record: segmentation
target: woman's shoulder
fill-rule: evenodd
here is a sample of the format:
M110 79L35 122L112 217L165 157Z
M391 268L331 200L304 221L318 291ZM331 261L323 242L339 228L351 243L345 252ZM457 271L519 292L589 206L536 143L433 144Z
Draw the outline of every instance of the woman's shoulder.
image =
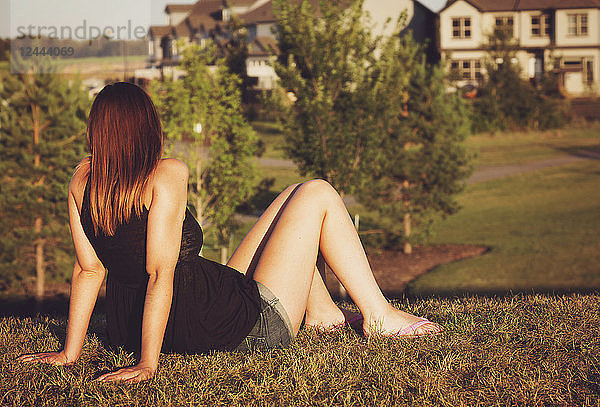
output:
M167 213L174 208L185 208L187 201L187 192L189 172L187 166L180 160L168 158L160 160L149 181L148 189L149 193L148 197L149 199L147 207L150 213ZM153 207L158 209L152 209Z
M169 196L182 195L187 199L187 188L189 173L188 168L185 163L177 159L171 158L166 158L160 160L150 180L150 187L152 191L151 196L152 197L150 202L152 202L157 193Z
M182 161L178 159L174 158L162 158L159 162L156 168L155 172L158 176L163 177L172 177L179 178L183 176L187 177L189 175L189 171L187 165Z
M80 211L85 188L89 175L90 161L89 157L84 157L86 158L82 159L75 169L75 170L69 184L69 193L72 194Z
M187 185L189 174L188 166L183 162L174 158L166 158L160 160L154 172L153 181L154 187L163 185L166 186L184 182Z

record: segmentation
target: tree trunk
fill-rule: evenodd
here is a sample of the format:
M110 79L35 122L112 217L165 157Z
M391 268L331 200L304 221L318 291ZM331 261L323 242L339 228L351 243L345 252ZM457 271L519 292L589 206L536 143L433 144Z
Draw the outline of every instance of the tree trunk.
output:
M412 252L412 247L409 241L409 240L411 233L411 218L410 213L405 213L404 216L404 220L403 224L404 228L404 235L405 239L404 248L403 250L405 254L411 254Z
M42 226L42 217L38 216L35 220L34 228L37 238L34 244L35 248L36 270L36 292L35 294L37 302L43 299L45 292L45 273L44 248L45 240L41 238ZM34 104L31 104L32 114L32 121L33 139L33 152L40 141L41 130L40 121L40 107ZM41 158L39 153L34 155L34 167L39 167L41 163ZM34 183L34 185L43 184L43 176L41 179ZM38 197L38 202L42 202L42 197Z
M228 254L229 250L228 247L224 246L221 246L220 249L221 264L226 264L228 260Z
M45 270L44 253L44 249L45 239L38 238L35 243L36 272L36 289L35 296L37 301L41 301L43 299L45 292ZM35 221L35 227L34 227L36 234L40 235L42 228L42 218L38 217Z

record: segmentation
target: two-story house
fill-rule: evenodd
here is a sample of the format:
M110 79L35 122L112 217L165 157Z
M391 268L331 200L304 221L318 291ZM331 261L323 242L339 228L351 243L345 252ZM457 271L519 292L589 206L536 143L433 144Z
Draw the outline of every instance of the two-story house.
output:
M574 96L580 96L600 93L600 0L450 0L439 13L440 23L440 48L442 56L450 60L451 67L459 72L463 80L460 84L479 84L485 73L485 62L488 55L485 47L488 36L498 30L502 30L512 35L517 45L517 51L514 60L509 62L520 64L524 78L539 78L543 72L558 68L552 65L557 61L560 81L566 94Z
M166 24L162 26L150 26L148 33L149 46L148 50L151 67L160 67L162 71L167 71L175 78L184 73L178 71L179 57L183 47L190 43L204 45L211 41L220 46L225 46L231 37L228 28L229 22L234 15L242 21L248 31L248 49L249 55L246 62L248 75L255 78L256 89L270 89L275 78L275 73L270 63L276 56L278 52L277 44L273 32L275 21L272 11L272 5L270 0L199 0L193 4L168 4L165 8Z
M199 0L193 4L170 4L165 7L166 24L161 26L150 26L148 34L148 50L150 67L159 67L163 70L170 69L174 77L178 77L177 68L180 51L178 43L184 46L189 43L204 44L208 41L213 41L222 46L231 38L226 28L233 15L239 18L244 24L248 32L249 47L246 65L248 76L255 78L255 90L271 89L277 78L270 62L278 55L275 27L276 21L272 11L272 0ZM420 42L433 42L435 37L435 14L416 0L398 0L391 2L387 0L365 0L363 7L369 14L371 18L369 25L374 34L390 34L393 24L385 24L388 19L394 19L406 12L405 30L412 30L415 39ZM318 0L311 0L313 7L318 8Z

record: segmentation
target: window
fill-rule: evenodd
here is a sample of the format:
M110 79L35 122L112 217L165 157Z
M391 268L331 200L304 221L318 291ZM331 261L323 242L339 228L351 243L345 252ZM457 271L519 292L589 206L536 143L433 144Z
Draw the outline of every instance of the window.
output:
M568 35L573 36L586 36L588 33L588 18L587 13L583 14L568 14Z
M593 86L594 80L593 58L588 58L584 57L582 58L576 58L566 59L562 61L562 66L565 71L570 72L581 72L583 82L588 86Z
M460 78L464 80L471 80L480 81L482 77L481 70L481 62L478 60L453 60L451 63L451 70L457 73Z
M452 38L471 38L471 17L459 17L457 18L452 18Z
M592 86L594 81L593 70L593 62L590 58L585 61L585 68L586 74L585 78L587 86Z
M495 34L501 33L505 34L511 37L513 36L514 32L513 33L514 20L512 16L503 16L499 17L496 17L495 22L496 22L495 27Z
M535 16L531 16L531 33L532 37L546 37L550 36L551 32L550 20L550 16L546 14Z

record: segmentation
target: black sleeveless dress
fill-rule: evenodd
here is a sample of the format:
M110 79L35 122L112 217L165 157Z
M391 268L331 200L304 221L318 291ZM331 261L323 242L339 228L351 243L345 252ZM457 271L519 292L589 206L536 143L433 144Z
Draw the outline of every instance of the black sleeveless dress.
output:
M203 242L202 230L190 211L186 209L180 253L175 270L173 297L161 352L194 353L203 353L213 350L233 350L249 333L258 319L260 310L260 299L256 282L234 269L199 256L199 252ZM107 271L106 302L107 338L110 346L122 346L128 350L139 353L141 346L141 331L143 311L148 279L146 271L146 246L148 211L145 207L141 217L133 216L127 223L120 225L114 236L107 236L100 231L95 237L90 211L89 182L85 189L80 216L83 229Z

